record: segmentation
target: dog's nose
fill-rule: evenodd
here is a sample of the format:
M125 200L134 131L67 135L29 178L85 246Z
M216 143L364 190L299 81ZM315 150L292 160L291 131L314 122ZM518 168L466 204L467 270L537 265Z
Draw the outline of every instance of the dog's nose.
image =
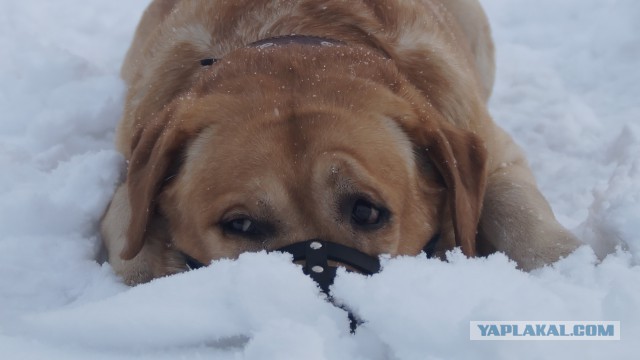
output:
M335 278L337 267L333 264L339 264L364 274L370 275L379 272L380 268L379 260L356 249L343 245L318 239L314 239L296 243L277 249L277 251L291 253L294 258L294 262L303 262L303 271L313 279L328 296L329 294L329 287L332 285Z

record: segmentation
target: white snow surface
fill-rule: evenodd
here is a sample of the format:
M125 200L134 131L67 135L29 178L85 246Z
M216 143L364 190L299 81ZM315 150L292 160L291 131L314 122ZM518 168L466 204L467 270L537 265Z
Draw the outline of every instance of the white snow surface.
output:
M454 250L447 262L422 257L385 259L383 272L369 277L340 271L333 289L334 296L366 321L351 335L346 312L328 303L313 282L285 255L260 253L246 254L236 261L222 260L202 269L160 279L132 288L123 285L108 265L95 261L100 242L96 227L125 165L113 145L114 130L123 105L124 87L117 73L139 18L149 1L55 0L0 0L0 213L0 359L539 359L543 358L640 359L640 91L640 2L636 0L482 0L493 27L497 50L497 81L490 107L495 120L507 129L525 149L540 185L562 223L588 244L554 265L529 273L520 272L503 254L469 260ZM612 320L621 322L621 341L469 341L470 320Z

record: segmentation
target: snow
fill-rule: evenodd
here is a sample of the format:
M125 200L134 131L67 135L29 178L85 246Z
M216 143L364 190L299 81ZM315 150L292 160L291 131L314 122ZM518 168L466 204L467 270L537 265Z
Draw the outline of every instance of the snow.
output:
M421 257L383 260L383 272L370 277L340 271L333 289L334 297L367 321L350 335L346 312L326 302L314 283L285 255L260 253L246 254L236 261L223 260L203 269L156 280L132 289L122 284L107 265L94 261L99 247L97 224L121 175L123 160L113 147L114 129L122 107L124 88L117 73L139 18L148 1L48 0L0 0L0 117L0 358L7 359L441 359L638 358L640 331L640 73L640 2L633 0L482 0L493 26L498 53L498 74L490 111L526 150L540 186L561 221L588 245L554 265L528 274L520 271L501 253L482 259L467 259L455 250L447 263ZM620 320L621 341L510 342L469 340L469 324L473 320Z

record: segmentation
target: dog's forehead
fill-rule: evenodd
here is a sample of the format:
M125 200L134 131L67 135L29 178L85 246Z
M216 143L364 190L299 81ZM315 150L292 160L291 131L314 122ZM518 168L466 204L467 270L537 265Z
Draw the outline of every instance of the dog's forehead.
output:
M331 161L333 154L344 154L379 175L391 170L407 178L414 178L416 169L412 143L408 137L394 120L383 115L342 112L340 111L306 113L293 118L287 118L292 115L284 109L278 114L279 110L275 108L269 119L262 121L258 119L239 124L230 119L223 124L212 125L200 133L191 141L186 153L185 170L188 174L208 172L214 178L216 172L222 172L237 180L264 176L296 179L331 176L330 172L342 169L337 164L341 163L342 156L336 157L336 161Z

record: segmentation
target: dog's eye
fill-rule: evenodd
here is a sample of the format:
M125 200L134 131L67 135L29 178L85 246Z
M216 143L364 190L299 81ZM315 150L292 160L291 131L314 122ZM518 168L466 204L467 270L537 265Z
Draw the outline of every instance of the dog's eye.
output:
M388 213L385 209L379 208L367 200L359 199L353 205L351 216L352 222L358 226L367 229L375 229L382 225Z
M258 235L259 231L254 221L248 218L236 218L238 219L231 220L223 223L223 227L225 231L236 234L241 235Z
M276 229L274 225L267 221L263 220L258 220L247 215L238 214L230 216L223 219L218 225L226 235L244 238L248 240L265 242L270 237L274 236Z

